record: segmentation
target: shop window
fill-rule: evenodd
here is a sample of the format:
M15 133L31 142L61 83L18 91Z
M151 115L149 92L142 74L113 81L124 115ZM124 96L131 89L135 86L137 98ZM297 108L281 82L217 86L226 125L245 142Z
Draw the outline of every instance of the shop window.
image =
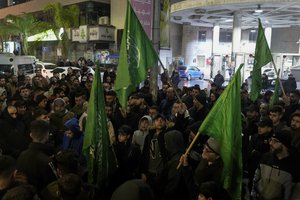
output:
M198 42L206 42L206 31L199 31L198 34Z
M232 42L232 32L226 31L220 31L219 40L220 43L227 43Z

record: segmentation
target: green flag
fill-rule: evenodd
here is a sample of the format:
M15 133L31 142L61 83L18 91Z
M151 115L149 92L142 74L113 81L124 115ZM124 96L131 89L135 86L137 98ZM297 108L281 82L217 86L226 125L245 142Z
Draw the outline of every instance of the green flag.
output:
M101 81L99 67L97 65L91 90L89 102L88 107L88 114L86 122L85 134L84 137L83 152L87 159L88 171L88 177L89 183L96 184L101 190L105 190L108 185L108 181L116 168L117 164L115 155L112 147L110 144L107 126L107 121L105 109L104 104L104 100L103 87Z
M242 176L242 136L241 113L240 86L241 88L241 76L240 71L243 66L243 63L237 71L234 76L225 90L219 98L216 103L203 122L199 129L198 134L201 133L207 134L207 135L216 139L220 143L221 147L221 152L220 154L224 164L222 175L224 180L223 185L226 190L231 194L234 200L241 200Z
M261 68L269 63L273 60L271 52L268 45L260 19L258 19L259 24L258 25L258 33L256 41L255 58L254 62L252 80L250 98L253 102L256 101L260 93L262 87Z
M117 70L115 85L115 90L121 104L123 108L127 108L127 100L128 96L131 92L135 91L136 87L144 80L145 80L149 69L157 64L158 58L157 52L154 49L151 42L147 36L142 26L132 8L130 3L128 1L127 6L127 11L125 23L120 50L119 64Z
M279 102L279 91L280 87L279 78L276 79L276 80L274 92L272 96L269 105L270 103L270 108L273 108L274 105ZM278 75L280 72L280 68L278 71Z

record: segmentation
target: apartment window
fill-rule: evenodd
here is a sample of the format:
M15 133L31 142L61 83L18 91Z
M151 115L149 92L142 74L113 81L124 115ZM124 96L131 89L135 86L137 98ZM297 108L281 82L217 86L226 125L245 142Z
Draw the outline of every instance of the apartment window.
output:
M249 35L249 42L256 42L257 35L257 31L255 30L250 30Z
M223 43L227 43L232 42L232 32L226 31L220 31L219 40L219 42Z
M199 31L198 34L198 42L206 42L206 31Z

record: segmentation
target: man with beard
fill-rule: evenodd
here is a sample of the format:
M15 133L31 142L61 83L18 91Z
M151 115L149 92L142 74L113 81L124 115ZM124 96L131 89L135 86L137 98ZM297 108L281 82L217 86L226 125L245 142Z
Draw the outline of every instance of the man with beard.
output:
M50 125L55 127L54 137L55 143L56 146L60 146L62 143L63 136L65 131L67 130L65 126L64 125L68 120L75 117L75 114L72 112L68 111L65 107L65 103L63 99L59 98L58 98L54 100L53 105L53 112L49 115L50 121Z
M285 104L286 104L285 108L285 112L283 116L283 118L288 124L291 115L292 115L295 111L300 109L300 92L298 91L292 91L289 96L289 101L287 100L285 100Z
M26 136L24 123L17 118L18 114L17 112L17 108L14 106L10 105L3 111L2 116L0 120L1 133L0 134L0 145L4 155L5 154L15 157L13 158L17 158L21 152L27 148L29 143L30 143L30 139Z
M291 146L291 141L290 132L286 130L282 130L282 131L274 133L269 141L271 152L264 154L256 171L255 176L253 182L253 187L251 195L254 200L265 200L270 199L277 200L289 200L292 193L293 183L297 177L298 164L296 159L289 150Z
M291 145L297 149L299 153L300 151L300 112L298 111L294 113L291 116L291 124L290 122L292 140Z

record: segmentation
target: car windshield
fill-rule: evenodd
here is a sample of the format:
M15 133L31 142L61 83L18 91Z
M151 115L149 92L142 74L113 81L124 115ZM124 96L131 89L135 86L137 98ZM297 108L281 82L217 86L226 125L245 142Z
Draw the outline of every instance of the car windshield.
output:
M32 74L34 71L34 66L31 64L21 64L23 65L18 65L18 70L22 71L26 74Z
M0 67L0 74L2 74L6 71L11 70L12 65L8 64L7 65L3 64L5 65L1 64Z
M53 69L57 67L57 65L51 64L47 64L43 66L46 68L44 69Z
M186 70L187 67L185 66L180 66L179 65L178 70Z

